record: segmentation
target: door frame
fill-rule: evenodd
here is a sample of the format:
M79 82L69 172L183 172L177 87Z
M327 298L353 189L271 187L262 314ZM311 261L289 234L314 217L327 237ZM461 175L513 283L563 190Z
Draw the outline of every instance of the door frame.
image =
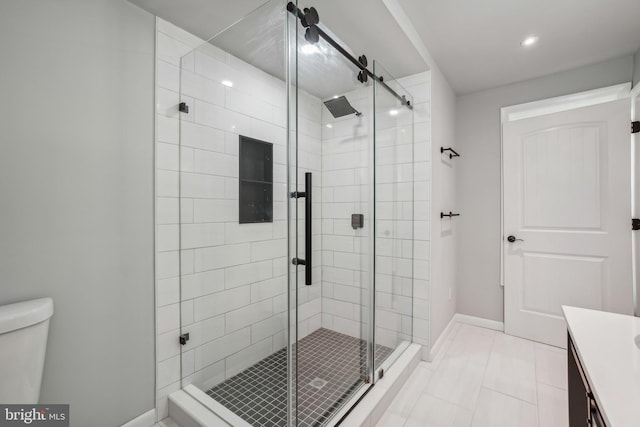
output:
M636 182L640 177L640 171L638 171L639 155L637 145L640 140L640 135L631 135L631 162L632 180L631 184L632 192L632 218L640 218L640 188ZM636 233L632 233L632 276L633 284L634 316L640 316L640 286L638 270L638 248L640 244L640 237L636 237ZM631 106L631 121L640 120L640 81L630 90Z
M505 287L505 262L504 258L505 244L504 222L505 216L504 184L505 180L504 163L504 125L507 123L534 117L576 109L629 98L631 95L632 83L629 82L588 91L531 102L504 107L500 108L501 121L500 130L501 134L500 151L500 244L500 286ZM503 315L504 317L507 303L503 300ZM640 88L636 87L639 92Z

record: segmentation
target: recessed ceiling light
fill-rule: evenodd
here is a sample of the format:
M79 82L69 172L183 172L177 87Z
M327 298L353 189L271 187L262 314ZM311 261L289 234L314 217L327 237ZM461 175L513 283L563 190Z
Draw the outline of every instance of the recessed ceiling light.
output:
M326 127L330 129L334 127L333 126L332 124L326 124Z
M310 55L312 54L319 53L320 51L316 45L309 44L305 44L300 47L302 53L306 55Z
M231 87L233 86L233 82L228 80L224 80L220 83L223 85L227 87Z
M389 111L389 114L392 116L397 116L399 114L399 110L395 109L393 109Z
M534 45L538 42L539 38L538 36L534 35L529 35L531 36L527 36L521 43L521 46L524 47L530 47Z

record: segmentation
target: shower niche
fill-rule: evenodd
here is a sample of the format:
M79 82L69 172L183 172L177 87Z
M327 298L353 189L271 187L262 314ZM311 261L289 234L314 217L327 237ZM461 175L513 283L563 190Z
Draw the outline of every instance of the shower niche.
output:
M368 68L356 60L329 29L322 25L321 15L305 4L273 0L181 58L180 98L188 100L193 114L180 114L180 235L181 334L191 337L181 347L182 388L230 423L241 420L253 426L325 426L376 383L412 340L413 276L413 114L411 96L374 60Z
M240 135L239 140L239 224L251 223L273 222L273 144L255 139Z

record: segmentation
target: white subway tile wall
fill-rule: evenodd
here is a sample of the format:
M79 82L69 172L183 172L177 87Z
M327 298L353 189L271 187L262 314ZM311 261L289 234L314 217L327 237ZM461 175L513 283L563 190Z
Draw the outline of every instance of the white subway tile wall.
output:
M322 113L322 168L323 174L322 187L323 203L321 208L323 261L322 270L322 327L362 339L364 329L368 323L368 313L371 284L370 239L371 219L370 204L372 186L370 165L372 154L371 118L369 113L371 109L370 88L363 87L343 94L355 110L363 112L360 117L353 114L336 118L323 106ZM363 228L352 229L351 214L362 214L364 218Z
M287 233L286 100L285 83L222 51L163 20L157 19L156 151L157 405L159 420L167 416L167 395L181 387L181 381L207 389L286 346L287 270ZM370 198L369 165L370 131L367 116L333 120L319 99L303 92L299 93L298 190L304 192L304 172L313 172L314 286L304 286L304 268L299 266L298 301L299 334L300 338L322 327L357 337L361 336L361 319L366 319L371 266L369 262ZM378 240L378 336L389 341L378 344L395 346L413 325L413 340L427 346L429 231L430 146L429 75L425 72L403 82L416 100L415 143L394 147L379 147L378 227L393 234ZM273 223L238 224L238 192L239 134L273 143ZM346 95L357 110L369 111L368 92L360 90ZM299 201L297 231L299 248L304 248L304 200ZM351 229L351 213L364 213L364 229ZM190 340L182 349L178 341L181 322L190 333ZM178 102L186 102L191 110L179 120ZM412 257L414 261L413 308L410 300ZM406 211L414 194L416 199L412 215ZM233 88L222 85L223 79L233 81ZM414 171L400 165L413 163ZM411 230L417 238L411 247Z
M395 100L385 92L378 92L376 110L376 281L376 343L393 348L403 341L413 341L428 347L429 211L431 178L430 141L430 74L426 72L398 80L414 99L413 129L402 109L389 114ZM350 116L336 119L324 108L322 136L323 203L322 207L323 289L322 324L326 328L359 337L367 319L371 270L369 253L370 219L370 172L371 123L366 113L362 117ZM370 89L363 88L344 94L357 111L371 112ZM364 228L355 230L351 228L350 218L352 213L364 214Z

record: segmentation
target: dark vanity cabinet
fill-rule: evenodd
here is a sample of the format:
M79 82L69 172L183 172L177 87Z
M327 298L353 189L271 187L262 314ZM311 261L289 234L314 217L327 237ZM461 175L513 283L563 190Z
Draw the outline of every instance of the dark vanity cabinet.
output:
M568 333L568 349L567 353L568 361L568 394L569 416L569 427L605 427L606 425L592 393L591 388L588 382L576 350L570 335Z

